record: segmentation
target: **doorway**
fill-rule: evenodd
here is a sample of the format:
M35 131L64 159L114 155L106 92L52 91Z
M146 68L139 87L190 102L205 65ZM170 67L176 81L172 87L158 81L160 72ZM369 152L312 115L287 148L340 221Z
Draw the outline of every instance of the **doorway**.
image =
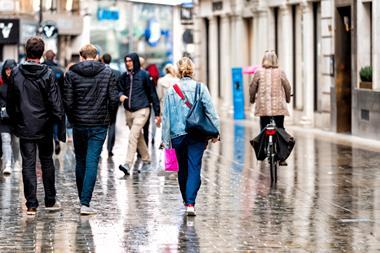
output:
M336 23L335 58L336 56L336 112L337 132L344 133L351 133L351 105L352 93L351 56L352 58L351 37L352 33L351 31L352 23L351 7L349 6L337 8Z

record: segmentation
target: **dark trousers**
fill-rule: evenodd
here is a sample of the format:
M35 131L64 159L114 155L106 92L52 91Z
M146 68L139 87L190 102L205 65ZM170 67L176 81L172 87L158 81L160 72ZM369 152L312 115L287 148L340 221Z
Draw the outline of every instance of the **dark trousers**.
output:
M37 188L36 165L36 161L37 147L38 149L39 157L41 165L43 182L45 194L45 206L49 207L54 205L56 200L55 177L55 169L52 157L53 151L53 140L52 135L39 140L32 140L20 139L20 150L22 158L22 172L24 187L24 193L26 200L26 206L29 208L38 208L38 201L36 196Z
M284 116L261 116L260 119L260 126L262 131L268 124L270 124L271 117L273 117L274 121L275 121L276 127L280 128L284 128Z
M107 149L109 153L112 152L115 142L116 127L116 123L115 122L111 124L110 125L108 128L108 134L107 145Z
M172 139L172 145L176 152L178 162L179 166L178 177L179 184L182 197L185 204L195 204L196 197L201 184L201 172L202 158L208 141L198 139L189 135L185 135Z
M107 127L73 127L73 135L74 149L76 161L76 181L78 193L81 205L89 206L94 188L96 180L99 160L103 145L106 137L107 131Z

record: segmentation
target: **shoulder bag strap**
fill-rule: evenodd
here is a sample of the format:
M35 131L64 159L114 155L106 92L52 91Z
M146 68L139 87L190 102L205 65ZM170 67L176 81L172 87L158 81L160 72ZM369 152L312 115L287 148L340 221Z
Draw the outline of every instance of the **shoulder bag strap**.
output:
M174 84L173 87L175 91L178 95L184 102L189 109L193 108L192 107L192 104L190 103L188 99L184 94L180 88L177 84Z

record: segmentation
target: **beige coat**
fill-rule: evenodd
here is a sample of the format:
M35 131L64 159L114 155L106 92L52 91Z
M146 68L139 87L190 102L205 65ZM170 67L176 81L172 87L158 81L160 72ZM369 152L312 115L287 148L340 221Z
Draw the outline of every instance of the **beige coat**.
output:
M249 88L250 96L250 101L252 104L256 102L255 111L255 116L283 116L281 115L289 116L289 114L286 103L290 103L291 91L291 87L287 78L284 72L277 68L259 68L256 72L252 81Z
M164 103L164 97L167 90L175 84L177 84L179 83L179 79L170 74L167 74L163 77L159 78L157 85L157 94L160 101L161 111L163 111L164 106L163 101Z

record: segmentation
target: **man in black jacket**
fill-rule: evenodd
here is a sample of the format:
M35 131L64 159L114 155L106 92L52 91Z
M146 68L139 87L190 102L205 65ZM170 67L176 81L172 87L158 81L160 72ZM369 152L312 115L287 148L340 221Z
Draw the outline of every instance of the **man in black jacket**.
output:
M153 109L156 117L155 118L156 123L159 127L161 121L160 114L160 106L158 96L147 72L141 70L139 56L135 53L131 53L124 58L127 70L119 79L119 98L126 111L126 118L127 124L130 129L127 158L126 164L119 166L119 169L123 171L125 175L129 175L129 171L132 167L136 151L138 149L144 165L151 163L147 147L143 136L142 129L148 119L150 111L150 105L153 104Z
M63 88L64 80L64 73L63 68L56 63L55 60L56 55L53 50L47 50L44 56L44 60L45 60L43 64L47 65L53 72L55 76L55 80L60 90L60 92ZM58 135L58 125L55 124L53 127L53 134L55 146L55 154L59 155L60 151L60 145Z
M53 72L45 65L40 65L40 59L44 51L44 41L38 37L31 37L26 44L26 62L21 64L14 69L8 89L7 110L14 128L16 136L20 137L20 148L22 159L22 171L27 210L27 215L35 215L38 205L38 201L36 195L37 188L36 167L36 154L38 148L41 165L43 181L45 193L45 205L48 210L60 210L60 205L56 200L55 177L55 170L52 158L53 148L53 122L63 122L64 112L60 94L54 78Z
M70 123L73 123L73 135L76 163L76 182L81 206L80 213L83 215L96 214L95 210L90 207L90 203L97 176L98 163L109 125L112 121L112 115L115 109L118 105L118 100L117 81L111 69L98 61L98 56L96 47L90 44L81 47L80 54L81 62L72 66L66 74L64 85L64 103Z
M108 156L111 157L113 156L113 152L112 151L115 143L116 133L116 120L118 108L117 106L112 114L112 120L108 128L107 148L108 152ZM102 63L103 63L109 67L112 59L111 55L106 53L101 58ZM118 70L114 69L111 68L116 79L117 80L118 80L121 74Z

